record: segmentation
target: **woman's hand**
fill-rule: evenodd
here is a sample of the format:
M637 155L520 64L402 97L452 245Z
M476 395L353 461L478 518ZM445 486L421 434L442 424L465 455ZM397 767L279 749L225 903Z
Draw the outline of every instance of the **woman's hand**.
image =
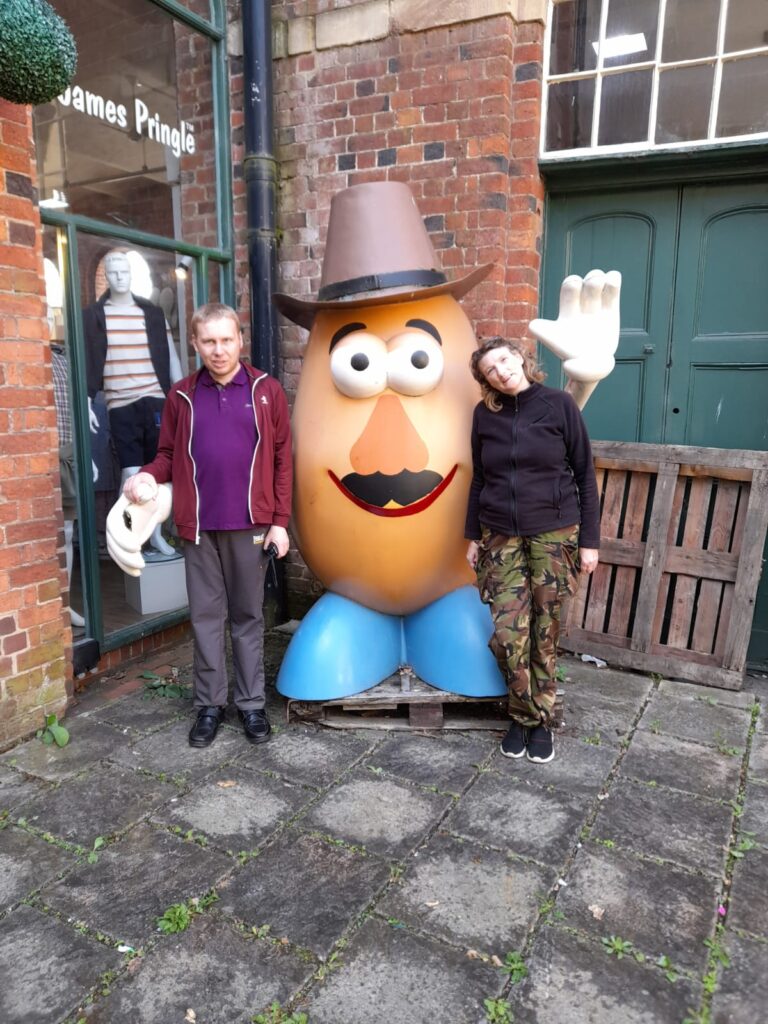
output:
M479 545L477 541L470 541L467 548L466 555L467 562L473 570L476 570L479 550Z
M599 551L595 549L580 548L579 553L580 571L584 574L591 574L597 567L599 560Z

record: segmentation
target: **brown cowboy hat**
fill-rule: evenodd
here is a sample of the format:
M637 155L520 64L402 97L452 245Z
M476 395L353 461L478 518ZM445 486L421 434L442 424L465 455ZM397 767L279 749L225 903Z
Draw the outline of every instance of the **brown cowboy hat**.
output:
M316 300L298 299L278 292L272 296L281 314L310 330L316 311L324 309L353 308L410 301L449 293L459 300L491 272L493 264L483 265L465 276L451 281L436 266L438 260L409 186L399 182L388 181L366 183L350 187L336 194L332 199L320 288Z

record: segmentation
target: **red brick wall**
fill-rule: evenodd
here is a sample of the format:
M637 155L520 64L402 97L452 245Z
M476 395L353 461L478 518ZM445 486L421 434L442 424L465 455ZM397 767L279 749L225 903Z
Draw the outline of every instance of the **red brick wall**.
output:
M277 153L281 176L278 217L283 236L279 251L281 289L301 297L317 293L331 196L347 186L370 180L395 179L410 184L444 269L453 276L487 262L496 264L491 276L467 296L463 304L480 337L498 333L524 339L528 321L536 315L541 248L543 187L537 169L544 27L540 22L517 24L509 17L500 16L421 32L391 33L384 39L278 59L275 63ZM290 397L295 393L306 339L305 331L284 322L282 337L283 380ZM294 552L287 569L293 609L298 612L318 589ZM328 3L275 4L275 15L302 16L329 9Z
M62 590L66 590L66 575L59 549L63 543L63 523L58 476L58 445L44 289L40 226L36 202L30 109L0 101L0 317L0 448L3 457L0 461L0 747L40 726L45 713L61 712L66 703L70 632L63 613Z

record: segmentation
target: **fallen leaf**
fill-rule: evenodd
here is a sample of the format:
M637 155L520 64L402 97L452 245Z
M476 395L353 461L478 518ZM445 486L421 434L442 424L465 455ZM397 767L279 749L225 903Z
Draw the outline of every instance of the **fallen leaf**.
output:
M189 1024L193 1024L196 1020L196 1014L194 1010L190 1008L191 1009L187 1009L184 1020Z
M435 900L431 901L426 901L425 905L428 907L433 908L439 906L440 902L441 901Z
M491 962L494 966L499 967L503 966L502 960L495 954L491 956Z
M596 904L591 904L588 908L591 913L596 920L602 920L605 910Z
M224 780L218 782L217 785L220 788L229 788L237 786L237 782L233 780Z
M468 958L472 959L476 959L480 958L480 954L475 949L469 949L466 954Z

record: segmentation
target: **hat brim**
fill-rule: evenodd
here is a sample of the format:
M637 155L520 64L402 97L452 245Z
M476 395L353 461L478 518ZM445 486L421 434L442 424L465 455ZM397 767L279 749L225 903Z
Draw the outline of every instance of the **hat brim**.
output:
M490 263L477 268L462 278L429 287L394 289L341 299L323 301L298 299L283 293L273 293L273 301L282 315L308 330L310 329L317 313L322 310L352 309L422 300L450 293L456 300L460 299L487 276L496 265Z

